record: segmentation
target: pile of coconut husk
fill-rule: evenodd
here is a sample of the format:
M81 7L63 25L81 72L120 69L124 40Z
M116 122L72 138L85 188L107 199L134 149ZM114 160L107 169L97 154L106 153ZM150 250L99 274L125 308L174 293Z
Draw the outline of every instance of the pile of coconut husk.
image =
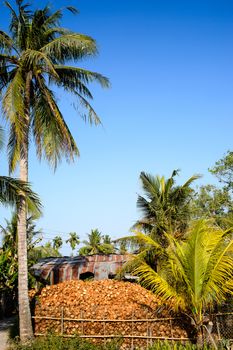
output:
M144 339L138 338L137 339L127 338L124 343L139 346L148 344L147 336L166 338L186 338L187 334L179 319L170 319L174 317L169 310L169 306L164 304L159 298L137 284L113 280L103 280L99 281L69 281L55 285L45 287L39 295L35 310L35 334L44 334L49 331L54 332L58 334L62 333L69 336L74 334L90 336L98 336L101 338L91 338L106 340L110 335L123 336L136 336L145 337Z

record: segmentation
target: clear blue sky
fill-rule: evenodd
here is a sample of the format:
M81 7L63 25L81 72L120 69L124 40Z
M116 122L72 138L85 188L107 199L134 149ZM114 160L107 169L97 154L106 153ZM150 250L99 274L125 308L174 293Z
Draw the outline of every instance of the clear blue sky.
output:
M61 164L55 175L45 162L38 164L32 147L31 153L30 180L40 196L44 206L44 215L38 224L43 230L47 239L61 233L65 240L69 231L75 231L83 238L93 228L98 228L105 234L109 234L114 238L128 234L128 230L140 214L136 207L137 193L141 193L139 178L140 171L169 176L173 169L181 168L180 183L196 172L204 175L199 183L215 182L207 170L228 150L233 148L232 132L233 117L233 2L222 0L215 1L197 0L137 0L98 0L62 1L52 2L54 8L66 5L76 5L81 13L77 16L65 13L63 25L77 31L93 36L97 41L100 55L79 65L102 73L110 79L112 86L110 90L103 90L96 86L91 87L95 98L93 104L103 123L103 127L96 128L85 125L72 109L68 99L60 91L58 95L63 112L80 148L81 157L74 165ZM6 26L7 10L1 3L1 26ZM2 154L2 172L7 170L7 160ZM40 7L48 2L33 0L34 7ZM1 224L9 211L2 210ZM68 249L64 248L64 253L69 253Z

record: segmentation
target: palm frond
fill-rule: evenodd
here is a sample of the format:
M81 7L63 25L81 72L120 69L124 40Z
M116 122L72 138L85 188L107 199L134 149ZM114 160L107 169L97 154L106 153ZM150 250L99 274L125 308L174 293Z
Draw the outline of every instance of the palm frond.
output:
M140 179L142 183L143 190L144 190L146 195L151 199L155 196L157 196L160 188L160 180L158 176L155 177L147 173L143 172L141 172L140 177Z
M79 155L79 152L75 142L68 128L56 103L52 93L45 85L41 77L40 79L40 85L37 91L37 93L34 99L32 128L37 146L37 152L40 159L43 153L45 157L53 167L55 169L62 156L66 157L67 161L72 161L74 157Z
M25 117L26 119L25 112L24 99L23 99L25 88L25 82L23 78L22 71L18 69L13 78L7 89L2 101L3 108L3 112L7 120L9 120L14 126L18 136L19 143L21 139L22 141L25 134L25 128L27 123Z
M10 175L16 168L16 166L19 160L20 154L20 145L15 128L15 124L13 123L12 122L10 126L10 130L7 148L8 150L8 155L9 171Z
M0 31L0 49L7 50L5 51L10 52L13 47L13 41L11 37L5 32L1 30Z
M228 243L224 238L223 240L224 231L221 232L215 232L214 231L215 235L211 234L211 245L215 241L214 249L212 249L209 263L207 267L205 288L203 290L203 295L207 296L208 294L216 296L216 298L219 302L223 300L226 292L230 292L228 287L224 288L222 286L229 281L233 279L233 242L232 238ZM232 288L231 292L233 292Z
M193 182L201 178L203 176L200 174L196 174L192 176L182 185L183 188L187 187L186 188L190 186Z
M52 60L62 63L66 60L73 60L82 59L82 58L90 55L92 56L97 54L97 50L95 40L88 36L80 34L72 33L70 34L62 35L47 44L41 48L41 52L46 54Z
M96 72L94 72L81 68L69 66L59 65L54 65L56 71L59 77L59 80L63 82L65 86L66 85L70 82L71 85L67 85L76 90L76 86L79 86L79 83L82 82L85 84L90 84L88 83L96 82L100 84L102 88L107 88L110 86L109 79L102 75Z
M146 235L138 231L133 231L135 235L135 240L140 244L142 244L148 246L156 251L158 251L161 255L164 251L164 250L158 242L157 242L148 235Z
M47 55L39 51L28 49L23 54L21 58L22 63L22 66L26 66L28 71L33 70L31 71L35 70L35 68L39 69L40 66L43 66L43 71L44 71L57 78L58 78L56 71L52 62L47 56Z
M82 117L84 121L88 121L90 125L95 124L93 125L97 125L101 124L101 121L99 117L91 105L81 94L76 91L75 94L78 98L81 105L83 106L86 111L87 109L88 114L84 113L81 114L81 118ZM78 109L77 105L76 108L77 109Z
M30 207L36 208L37 212L41 212L41 204L39 198L30 188L29 184L19 180L9 177L1 176L0 179L0 202L5 205L19 205L19 200L23 193L26 197L27 202Z
M173 306L176 310L185 308L185 301L183 297L179 294L177 290L170 285L167 280L162 277L152 269L149 265L142 261L135 269L133 272L135 275L139 277L139 281L145 288L149 289L154 293L162 298L166 302L171 302Z

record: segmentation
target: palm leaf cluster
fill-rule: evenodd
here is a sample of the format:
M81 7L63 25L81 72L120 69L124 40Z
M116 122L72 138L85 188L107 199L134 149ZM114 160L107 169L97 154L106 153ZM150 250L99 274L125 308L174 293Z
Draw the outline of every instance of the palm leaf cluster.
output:
M0 176L0 203L5 206L9 205L12 206L16 206L20 204L20 198L23 193L27 199L27 204L29 211L34 213L34 215L41 213L41 204L38 195L30 189L30 184L12 177L6 176ZM0 126L0 150L3 145L3 131Z
M79 107L81 116L91 123L99 124L100 120L89 102L93 97L87 85L92 82L96 82L106 88L109 84L108 79L98 73L74 66L72 63L97 54L96 42L89 36L70 31L60 26L60 21L62 17L62 9L52 13L48 6L32 12L27 4L23 4L22 0L17 0L17 10L13 8L10 3L6 2L11 14L11 20L8 33L0 30L0 88L4 115L11 125L8 148L9 152L10 169L14 170L24 143L29 141L27 134L30 130L36 145L38 158L44 157L55 167L63 155L69 161L79 154L77 146L63 117L51 87L57 86L67 92L71 93L74 98L74 103ZM69 11L76 13L75 8L67 7Z
M185 241L180 241L176 239L170 234L166 234L169 246L159 252L163 257L160 268L157 272L146 263L145 260L138 258L134 267L133 273L138 276L143 286L150 289L165 301L170 302L176 310L180 310L191 315L196 325L202 324L204 313L216 303L220 303L226 299L228 294L233 294L233 243L231 231L224 231L220 228L209 221L199 220L192 225L187 232L185 237ZM150 244L146 235L140 234L142 240L144 235L145 244Z
M104 254L110 254L114 253L114 246L111 241L111 238L107 235L102 235L102 234L98 229L94 229L86 236L88 236L88 240L84 240L83 242L84 246L79 249L79 255L85 255Z

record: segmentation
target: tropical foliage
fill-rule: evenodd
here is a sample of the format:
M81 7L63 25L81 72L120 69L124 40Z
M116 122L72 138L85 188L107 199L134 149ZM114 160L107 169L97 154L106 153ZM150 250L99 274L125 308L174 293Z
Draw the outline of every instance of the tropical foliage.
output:
M55 236L53 239L53 248L54 250L58 250L62 247L63 243L62 238L59 236Z
M217 161L213 167L209 169L210 173L216 177L220 182L216 185L212 185L208 184L200 187L192 203L192 214L193 218L199 218L203 217L208 218L214 218L218 225L224 229L228 228L233 226L233 200L232 196L233 190L233 152L228 151L226 155L221 159Z
M138 195L137 206L144 215L136 223L133 227L134 234L117 240L118 244L127 244L135 254L132 260L126 263L120 275L128 270L128 273L137 261L138 257L143 259L156 271L159 267L160 261L163 257L160 253L161 249L167 247L170 243L166 236L168 232L174 237L182 240L185 233L192 215L192 202L194 195L194 191L190 185L201 176L195 175L191 177L182 185L176 185L175 178L178 174L178 170L174 170L170 178L167 179L163 176L154 176L141 171L140 178L145 195ZM147 243L145 240L141 232L145 233L147 237Z
M226 188L232 192L233 190L233 151L229 150L224 156L224 157L217 161L216 161L215 165L211 168L209 170L212 174L218 178L218 179L224 186Z
M161 250L161 246L157 246L148 240L148 236L138 233L140 239L144 241L147 246L151 244L153 249L159 249L162 256L160 268L157 272L146 263L144 259L138 258L133 270L133 273L138 276L141 284L161 297L164 301L169 302L172 308L183 312L189 315L198 332L203 325L204 314L216 303L220 303L226 299L227 295L233 294L233 243L231 230L224 231L210 221L200 220L193 223L186 233L184 241L179 241L170 234L166 234L169 246Z
M134 226L137 229L149 234L163 245L166 245L166 239L163 233L170 232L177 237L182 236L186 229L191 216L191 209L190 202L193 196L194 192L190 185L201 176L195 175L191 177L181 186L175 184L175 178L178 174L178 170L173 170L171 177L166 180L164 177L156 176L142 172L141 171L140 178L145 196L138 195L137 206L143 214L142 218L138 220Z
M104 237L98 229L92 229L89 235L87 233L88 239L83 241L84 246L79 249L79 254L82 255L106 254L110 254L114 253L114 246L111 242L110 236L106 235Z
M69 233L69 237L66 241L66 243L69 243L72 251L72 255L73 255L73 251L74 251L77 245L79 245L80 241L78 234L75 232L71 232Z
M2 246L0 254L0 293L3 291L12 304L15 308L17 304L17 300L18 276L18 265L17 242L18 238L17 231L17 217L16 213L13 213L11 220L6 220L6 227L0 226L2 242ZM36 230L35 222L34 221L35 217L31 216L27 220L27 243L29 258L28 262L28 266L34 265L35 261L34 250L36 246L41 240L40 231ZM33 277L30 274L29 279L29 284L31 288L35 281Z

